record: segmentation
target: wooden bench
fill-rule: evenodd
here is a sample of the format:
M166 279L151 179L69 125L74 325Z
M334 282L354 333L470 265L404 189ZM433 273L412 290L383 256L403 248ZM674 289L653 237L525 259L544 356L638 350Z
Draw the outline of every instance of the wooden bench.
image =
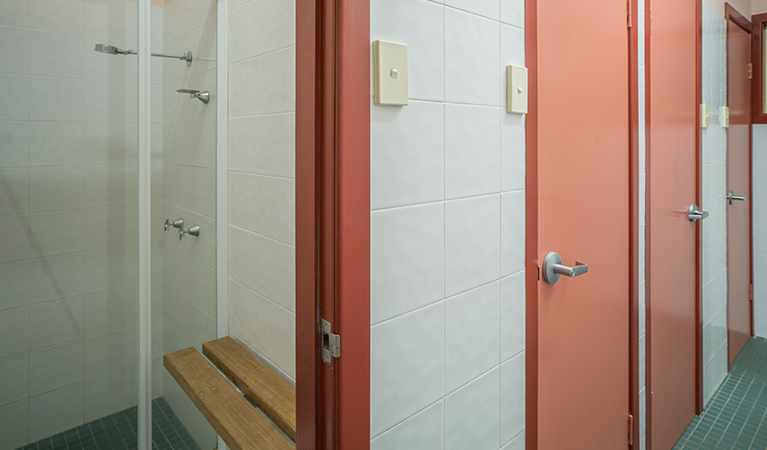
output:
M296 442L296 404L295 389L228 336L203 344L203 352L210 362L194 348L190 347L164 356L164 365L177 382L228 446L234 450L295 449L293 445L285 436ZM247 397L243 397L235 386Z

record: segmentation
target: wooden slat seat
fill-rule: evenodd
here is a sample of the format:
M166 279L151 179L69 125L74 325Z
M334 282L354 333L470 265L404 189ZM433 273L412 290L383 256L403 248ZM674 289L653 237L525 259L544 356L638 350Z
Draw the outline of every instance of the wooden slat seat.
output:
M296 394L294 388L230 337L223 337L203 344L203 354L225 375L292 440L296 441Z
M164 356L164 365L181 387L228 446L234 450L293 450L294 446L255 408L196 349L190 347Z

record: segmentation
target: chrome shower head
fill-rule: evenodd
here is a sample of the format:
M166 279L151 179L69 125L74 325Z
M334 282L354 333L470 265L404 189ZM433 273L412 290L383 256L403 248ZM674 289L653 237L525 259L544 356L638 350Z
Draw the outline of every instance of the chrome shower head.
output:
M202 91L191 89L177 89L176 93L189 94L191 98L196 98L205 104L208 104L210 100L210 95L209 91Z
M120 54L124 55L131 54L134 52L131 50L124 50L112 45L106 44L96 44L94 50L94 51L109 54Z

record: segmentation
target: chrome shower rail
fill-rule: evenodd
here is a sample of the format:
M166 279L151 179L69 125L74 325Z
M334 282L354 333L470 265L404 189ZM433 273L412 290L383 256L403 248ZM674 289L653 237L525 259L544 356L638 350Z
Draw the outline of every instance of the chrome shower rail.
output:
M114 46L106 44L96 44L94 50L95 51L108 54L131 55L138 54L132 49L125 50ZM188 67L192 65L193 59L192 51L189 51L185 54L177 55L179 54L154 53L150 54L155 57L171 58L186 61Z

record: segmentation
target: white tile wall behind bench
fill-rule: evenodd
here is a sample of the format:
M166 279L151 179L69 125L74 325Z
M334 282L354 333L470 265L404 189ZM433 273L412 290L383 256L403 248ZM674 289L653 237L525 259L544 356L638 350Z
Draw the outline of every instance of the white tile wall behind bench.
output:
M524 0L447 0L443 2L420 0L371 0L371 41L378 39L406 43L409 51L410 105L402 108L372 106L371 151L371 262L372 266L371 393L371 447L376 450L401 448L519 450L524 448L525 402L525 289L524 278L525 222L525 142L524 117L505 113L505 68L507 64L524 65Z

